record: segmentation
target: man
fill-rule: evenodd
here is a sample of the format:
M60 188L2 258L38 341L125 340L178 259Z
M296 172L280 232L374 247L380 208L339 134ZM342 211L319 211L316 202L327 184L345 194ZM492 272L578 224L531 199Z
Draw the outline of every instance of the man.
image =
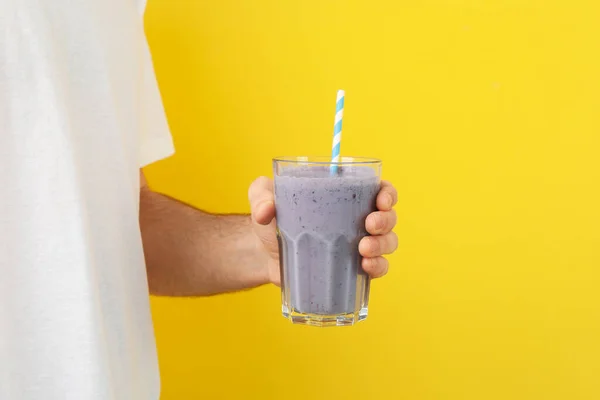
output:
M173 149L143 32L142 16L146 0L1 0L0 30L0 237L0 400L158 400L159 378L147 291L166 296L202 296L279 283L272 186L270 179L258 178L249 189L252 216L223 216L207 214L150 190L139 168L171 154ZM364 239L358 248L365 257L363 267L373 278L384 275L388 266L382 255L394 251L398 241L393 233L396 193L389 184L384 184L377 201L379 211L368 216L367 229L373 236Z

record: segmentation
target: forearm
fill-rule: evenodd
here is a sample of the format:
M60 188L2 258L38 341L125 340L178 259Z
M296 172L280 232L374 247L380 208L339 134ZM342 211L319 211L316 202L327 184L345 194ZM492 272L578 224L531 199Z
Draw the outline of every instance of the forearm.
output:
M151 294L170 296L201 296L252 288L268 282L267 262L263 252L259 251L260 244L253 234L250 217L243 215L214 215L203 212L166 196L154 192L145 187L141 190L140 209L140 224Z

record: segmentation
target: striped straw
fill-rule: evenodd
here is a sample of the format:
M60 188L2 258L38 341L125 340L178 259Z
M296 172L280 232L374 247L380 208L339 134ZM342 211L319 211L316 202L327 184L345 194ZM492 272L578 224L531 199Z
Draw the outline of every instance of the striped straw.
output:
M336 175L338 172L338 164L340 161L340 150L341 146L342 126L343 115L345 94L344 90L338 90L337 94L336 107L336 111L334 125L334 134L332 148L332 154L331 165L330 169L331 175Z

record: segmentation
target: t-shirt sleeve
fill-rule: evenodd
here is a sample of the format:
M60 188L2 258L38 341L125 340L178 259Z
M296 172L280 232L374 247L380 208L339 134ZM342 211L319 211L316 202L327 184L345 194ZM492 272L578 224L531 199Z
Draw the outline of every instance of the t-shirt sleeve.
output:
M140 114L140 140L139 163L140 168L159 160L173 155L175 151L173 142L156 78L149 48L146 42L144 41L142 80Z

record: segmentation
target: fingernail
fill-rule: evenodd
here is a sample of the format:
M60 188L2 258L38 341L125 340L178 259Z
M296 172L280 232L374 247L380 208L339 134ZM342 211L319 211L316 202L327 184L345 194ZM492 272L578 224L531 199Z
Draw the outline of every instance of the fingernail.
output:
M393 204L393 199L391 195L389 194L387 194L387 202L386 200L388 207L390 207L391 208Z

